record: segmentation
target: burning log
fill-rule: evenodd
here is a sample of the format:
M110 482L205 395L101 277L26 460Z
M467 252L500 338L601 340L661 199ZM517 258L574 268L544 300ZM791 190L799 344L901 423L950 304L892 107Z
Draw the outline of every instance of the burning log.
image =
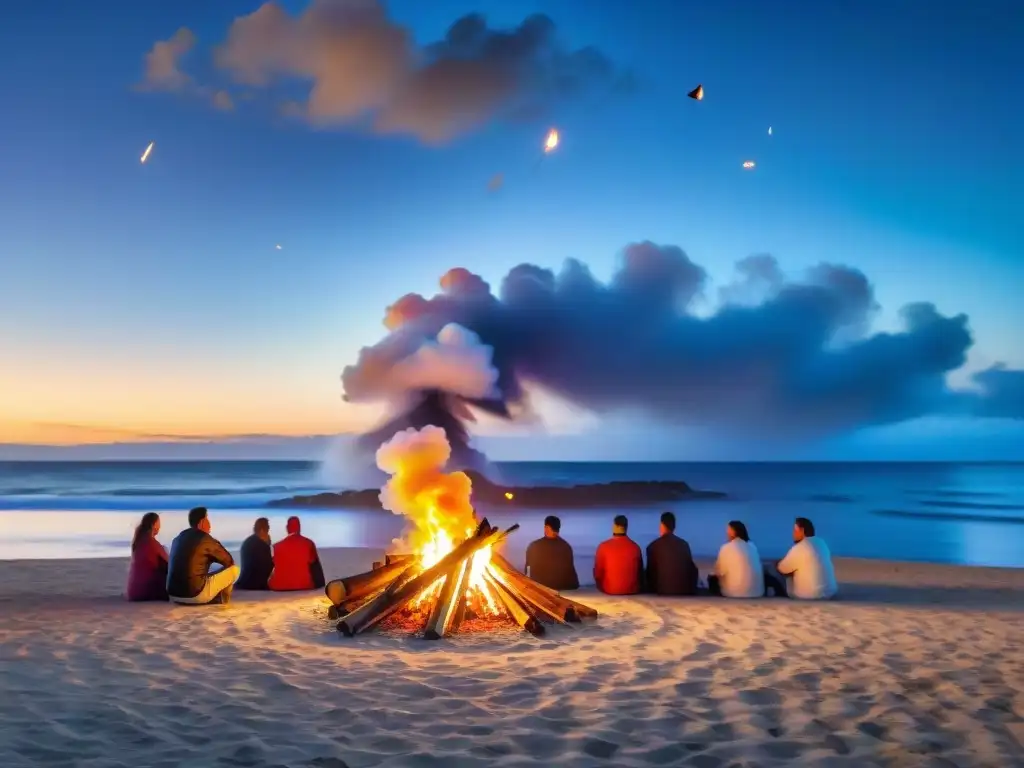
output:
M525 604L520 602L510 589L509 589L490 573L484 577L487 584L498 597L517 624L521 627L535 636L542 636L546 632L542 623L526 609Z
M553 596L535 587L540 586L525 577L521 580L493 561L488 565L488 573L509 590L532 605L557 622L564 624L571 623L579 623L580 619L575 610L569 602L559 596Z
M345 578L334 580L326 585L325 592L327 596L335 606L339 606L343 603L371 594L388 586L404 571L412 564L407 560L402 560L389 563L377 569Z
M502 555L495 553L492 557L492 565L496 564L517 579L529 583L530 587L567 603L572 607L580 618L596 618L599 614L595 609L565 597L558 592L529 578L528 576L517 569Z
M519 528L517 524L504 531L491 528L485 519L481 524L476 535L466 540L454 548L437 563L413 577L400 586L397 586L398 580L380 595L346 616L338 625L338 631L350 637L372 627L396 611L423 590L431 586L458 563L469 558L484 547L495 545L506 536ZM417 567L413 565L409 569Z
M464 624L484 630L510 620L536 637L545 634L545 623L578 623L581 616L596 616L596 611L534 581L516 569L502 556L489 551L486 565L475 561L481 552L495 547L519 525L503 531L491 527L486 518L477 527L474 533L427 569L419 555L390 555L371 572L333 581L326 590L332 599L331 618L339 618L338 631L350 637L382 624L386 627L405 629L422 628L423 637L433 640L452 635Z
M464 613L464 599L472 566L471 557L463 557L449 572L446 577L440 594L435 602L424 631L424 638L432 640L436 640L450 633L454 628L455 623L459 616L459 609L461 604Z

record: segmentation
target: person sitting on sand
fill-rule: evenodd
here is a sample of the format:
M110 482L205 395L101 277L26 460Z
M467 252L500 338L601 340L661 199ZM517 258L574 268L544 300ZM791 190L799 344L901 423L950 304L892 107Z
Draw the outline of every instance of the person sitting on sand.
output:
M286 524L287 537L273 546L273 570L268 583L269 589L275 591L299 591L325 587L325 579L316 546L312 540L301 535L301 524L298 517L293 516L289 518Z
M543 585L559 591L575 590L579 588L578 576L574 564L574 554L571 545L560 537L560 519L554 515L544 518L544 537L530 543L526 551L525 571L530 578Z
M271 545L269 520L265 517L260 517L255 521L252 534L243 542L240 553L241 567L241 574L234 587L241 590L259 590L264 591L268 589L268 582L273 570L273 557Z
M613 522L613 536L599 545L596 552L594 570L595 584L601 592L611 595L631 595L641 593L643 577L643 556L639 545L627 536L628 520L625 515L617 515Z
M125 596L130 601L168 601L166 585L168 566L168 555L166 550L156 538L160 530L160 516L154 512L145 513L135 531L131 545L131 559Z
M712 595L733 598L753 598L765 596L765 579L764 568L755 544L751 542L745 524L739 521L732 521L727 524L727 543L720 548L713 575L708 576L708 588ZM776 580L777 588L782 585Z
M220 542L210 535L211 526L206 507L198 507L190 510L188 517L189 526L174 539L171 546L167 588L170 600L178 603L200 605L216 602L230 603L232 586L239 575L240 570L229 553ZM222 566L220 570L211 573L210 568L215 564Z
M832 598L838 593L838 589L830 551L826 543L816 535L813 523L808 518L798 517L795 522L793 532L794 544L787 554L777 565L778 572L786 577L788 596L798 599L814 600Z
M648 592L664 596L688 596L696 594L698 583L698 570L694 562L690 547L687 541L675 535L676 521L674 513L667 511L660 516L660 536L647 547L646 587Z

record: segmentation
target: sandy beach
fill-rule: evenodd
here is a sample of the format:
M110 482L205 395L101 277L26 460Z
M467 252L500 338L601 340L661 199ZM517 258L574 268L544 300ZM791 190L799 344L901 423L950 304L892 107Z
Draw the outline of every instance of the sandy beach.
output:
M322 766L692 766L704 768L751 766L1024 766L1024 571L849 560L836 562L844 599L817 605L778 600L606 598L584 588L579 597L603 612L598 622L537 639L517 632L461 637L435 642L370 635L347 641L332 629L322 594L238 595L233 605L202 608L127 604L120 599L125 559L0 562L0 766ZM323 552L328 577L365 571L380 551L334 549Z

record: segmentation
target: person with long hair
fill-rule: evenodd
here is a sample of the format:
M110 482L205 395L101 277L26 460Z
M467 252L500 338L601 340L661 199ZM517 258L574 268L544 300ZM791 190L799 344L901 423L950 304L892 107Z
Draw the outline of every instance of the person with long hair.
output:
M156 538L160 530L160 516L154 512L145 513L135 530L131 545L131 556L126 593L126 598L130 601L168 601L166 585L168 562L168 553Z
M765 596L765 572L757 548L750 538L747 528L742 521L729 521L726 531L728 541L720 549L715 566L715 571L708 579L708 587L711 594L735 598L752 598Z

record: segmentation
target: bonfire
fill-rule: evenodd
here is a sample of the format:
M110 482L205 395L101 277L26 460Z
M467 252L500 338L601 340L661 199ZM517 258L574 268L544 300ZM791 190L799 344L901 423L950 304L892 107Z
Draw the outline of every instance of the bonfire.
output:
M325 590L332 603L331 616L338 619L338 631L350 637L380 626L411 628L429 639L439 639L471 624L484 629L512 622L536 636L544 635L546 623L572 624L597 615L596 611L536 582L513 567L496 549L519 525L503 530L491 526L485 518L480 523L470 502L471 480L464 472L443 472L451 451L443 429L435 427L403 430L377 451L377 466L393 475L380 494L384 507L405 516L412 525L404 539L396 542L396 547L409 547L411 554L389 555L371 571L331 582Z

